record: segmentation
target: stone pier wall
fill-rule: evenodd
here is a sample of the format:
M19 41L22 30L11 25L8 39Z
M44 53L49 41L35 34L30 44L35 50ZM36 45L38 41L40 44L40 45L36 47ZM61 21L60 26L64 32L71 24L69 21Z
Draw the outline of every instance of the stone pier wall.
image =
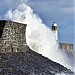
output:
M24 51L26 47L26 34L25 36L26 28L26 24L23 24L15 22L2 20L0 22L0 52L4 53L5 52L15 52Z

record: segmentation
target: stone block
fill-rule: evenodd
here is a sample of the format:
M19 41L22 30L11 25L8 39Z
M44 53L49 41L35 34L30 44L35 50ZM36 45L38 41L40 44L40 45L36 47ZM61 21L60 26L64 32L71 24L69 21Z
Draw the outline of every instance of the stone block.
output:
M25 50L24 48L27 46L25 46L26 44L26 39L25 36L26 38L25 34L26 28L26 24L19 23L10 21L2 20L0 22L0 52L13 52Z

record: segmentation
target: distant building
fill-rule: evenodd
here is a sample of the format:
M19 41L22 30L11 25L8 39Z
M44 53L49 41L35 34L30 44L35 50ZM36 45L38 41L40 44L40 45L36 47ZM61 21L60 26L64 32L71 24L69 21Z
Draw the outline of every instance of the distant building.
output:
M73 48L73 44L63 43L59 43L59 47L62 49L71 50L72 52Z
M69 51L73 51L73 44L65 43L59 43L59 45L60 49L64 49ZM52 25L52 31L55 33L56 41L58 41L58 28L56 23L54 22Z

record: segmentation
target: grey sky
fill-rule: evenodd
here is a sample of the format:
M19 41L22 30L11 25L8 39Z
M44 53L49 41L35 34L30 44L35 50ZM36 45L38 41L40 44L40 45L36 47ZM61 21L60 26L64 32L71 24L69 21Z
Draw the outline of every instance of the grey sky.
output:
M27 4L33 9L36 14L38 14L46 25L51 28L52 23L55 21L58 25L59 31L58 29L59 37L59 41L62 42L73 43L74 41L74 0L28 0ZM26 0L0 0L0 18L3 19L4 19L3 15L5 14L8 9L15 9L16 6L21 3L26 2Z
M30 0L29 3L29 4L34 10L34 12L38 13L43 20L43 22L51 28L51 26L54 21L58 24L59 30L58 34L59 32L59 41L62 42L73 43L74 41L74 0Z

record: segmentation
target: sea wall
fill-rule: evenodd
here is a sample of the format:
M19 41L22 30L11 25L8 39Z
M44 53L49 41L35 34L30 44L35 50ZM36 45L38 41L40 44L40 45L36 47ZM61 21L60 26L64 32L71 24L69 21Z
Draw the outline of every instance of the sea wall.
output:
M26 24L23 24L15 22L3 20L1 20L0 23L0 52L4 53L5 52L15 52L24 51L26 47L26 34L25 36L26 28Z

